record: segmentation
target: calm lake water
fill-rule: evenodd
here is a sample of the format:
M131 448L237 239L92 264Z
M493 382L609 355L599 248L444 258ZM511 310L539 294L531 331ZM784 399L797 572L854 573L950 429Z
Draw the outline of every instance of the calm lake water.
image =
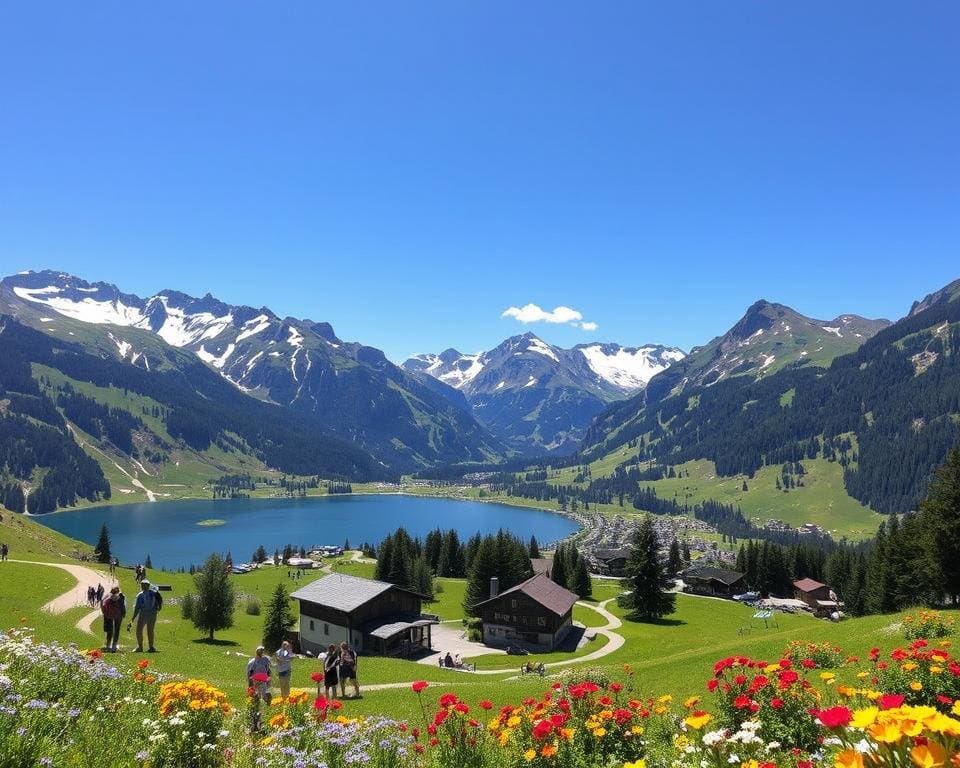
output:
M114 553L125 563L142 562L149 553L154 567L170 569L202 563L211 552L231 552L235 562L246 562L261 543L271 553L289 543L297 546L342 545L347 538L355 547L366 541L376 545L386 535L402 525L414 536L422 536L436 528L455 528L464 539L477 532L492 533L503 527L526 541L533 534L542 544L562 538L578 529L574 521L559 514L498 504L396 495L361 495L288 499L191 500L109 506L51 514L33 519L72 537L95 545L102 523L107 523ZM225 520L223 525L205 527L197 524L205 519Z

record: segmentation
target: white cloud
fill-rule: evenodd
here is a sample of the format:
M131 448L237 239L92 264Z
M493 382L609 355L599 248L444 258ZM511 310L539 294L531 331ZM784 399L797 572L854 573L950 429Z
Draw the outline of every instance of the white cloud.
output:
M513 318L524 324L543 322L553 324L568 324L586 331L595 331L598 327L597 323L583 320L583 313L566 306L557 306L550 312L533 303L529 303L521 307L511 306L502 313L501 317Z
M571 323L582 320L583 316L579 311L565 306L558 306L552 311L548 311L533 303L529 303L522 307L510 307L502 313L502 317L512 317L525 324L539 322L558 324Z

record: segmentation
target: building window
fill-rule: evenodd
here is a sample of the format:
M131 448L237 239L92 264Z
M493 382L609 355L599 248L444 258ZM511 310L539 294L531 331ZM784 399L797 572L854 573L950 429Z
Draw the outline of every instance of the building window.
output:
M329 625L326 623L324 623L324 633L325 635L329 635Z
M541 617L537 617L537 622L538 626L542 626L545 627L547 623L546 621L546 617L540 616Z
M315 629L314 620L311 619L309 622L309 628L312 632Z
M511 603L511 608L516 609L517 607L517 600L513 600L512 598Z

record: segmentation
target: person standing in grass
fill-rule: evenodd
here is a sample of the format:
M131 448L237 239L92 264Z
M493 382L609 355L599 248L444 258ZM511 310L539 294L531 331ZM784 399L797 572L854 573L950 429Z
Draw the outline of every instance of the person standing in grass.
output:
M327 698L331 700L336 699L338 680L339 654L336 644L330 644L324 659L324 678L325 694Z
M248 686L254 690L253 698L261 700L268 706L271 702L270 686L271 676L271 665L270 658L265 653L265 649L263 645L256 647L255 656L250 659L246 668Z
M293 653L289 641L284 640L275 655L276 661L276 667L281 696L285 698L289 697L291 680Z
M150 581L144 578L141 582L141 591L137 596L132 618L137 621L136 632L137 645L134 652L143 652L143 633L146 628L148 643L148 650L151 654L156 652L155 643L155 627L157 616L162 603L162 599L157 591L152 590Z
M348 678L352 680L355 698L360 698L360 691L357 676L357 655L345 640L341 644L339 654L339 676L341 692L341 697L346 698L346 682Z
M118 652L118 640L123 619L126 614L125 598L118 585L110 589L110 594L101 601L101 611L103 616L105 636L106 634L105 649L109 652Z

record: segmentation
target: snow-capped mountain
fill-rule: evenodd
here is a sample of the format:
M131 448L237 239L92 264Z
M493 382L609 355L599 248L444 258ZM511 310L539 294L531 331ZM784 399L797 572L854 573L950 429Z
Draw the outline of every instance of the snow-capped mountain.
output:
M22 272L0 281L0 310L42 330L93 346L147 370L170 365L169 346L191 352L239 389L255 397L320 415L336 435L354 440L392 468L407 470L439 461L483 460L495 455L500 448L467 412L454 404L436 384L427 385L389 362L380 350L337 338L331 324L279 316L269 309L229 305L208 294L199 299L174 290L164 290L147 298L121 292L116 286L103 282L91 283L63 272Z
M530 332L507 339L491 351L473 354L463 354L452 348L441 353L416 355L403 363L405 370L428 375L463 392L475 415L493 434L517 448L530 453L570 449L582 438L585 428L607 403L627 396L643 388L653 376L685 356L679 349L657 345L626 347L616 344L585 344L566 349L548 344Z

